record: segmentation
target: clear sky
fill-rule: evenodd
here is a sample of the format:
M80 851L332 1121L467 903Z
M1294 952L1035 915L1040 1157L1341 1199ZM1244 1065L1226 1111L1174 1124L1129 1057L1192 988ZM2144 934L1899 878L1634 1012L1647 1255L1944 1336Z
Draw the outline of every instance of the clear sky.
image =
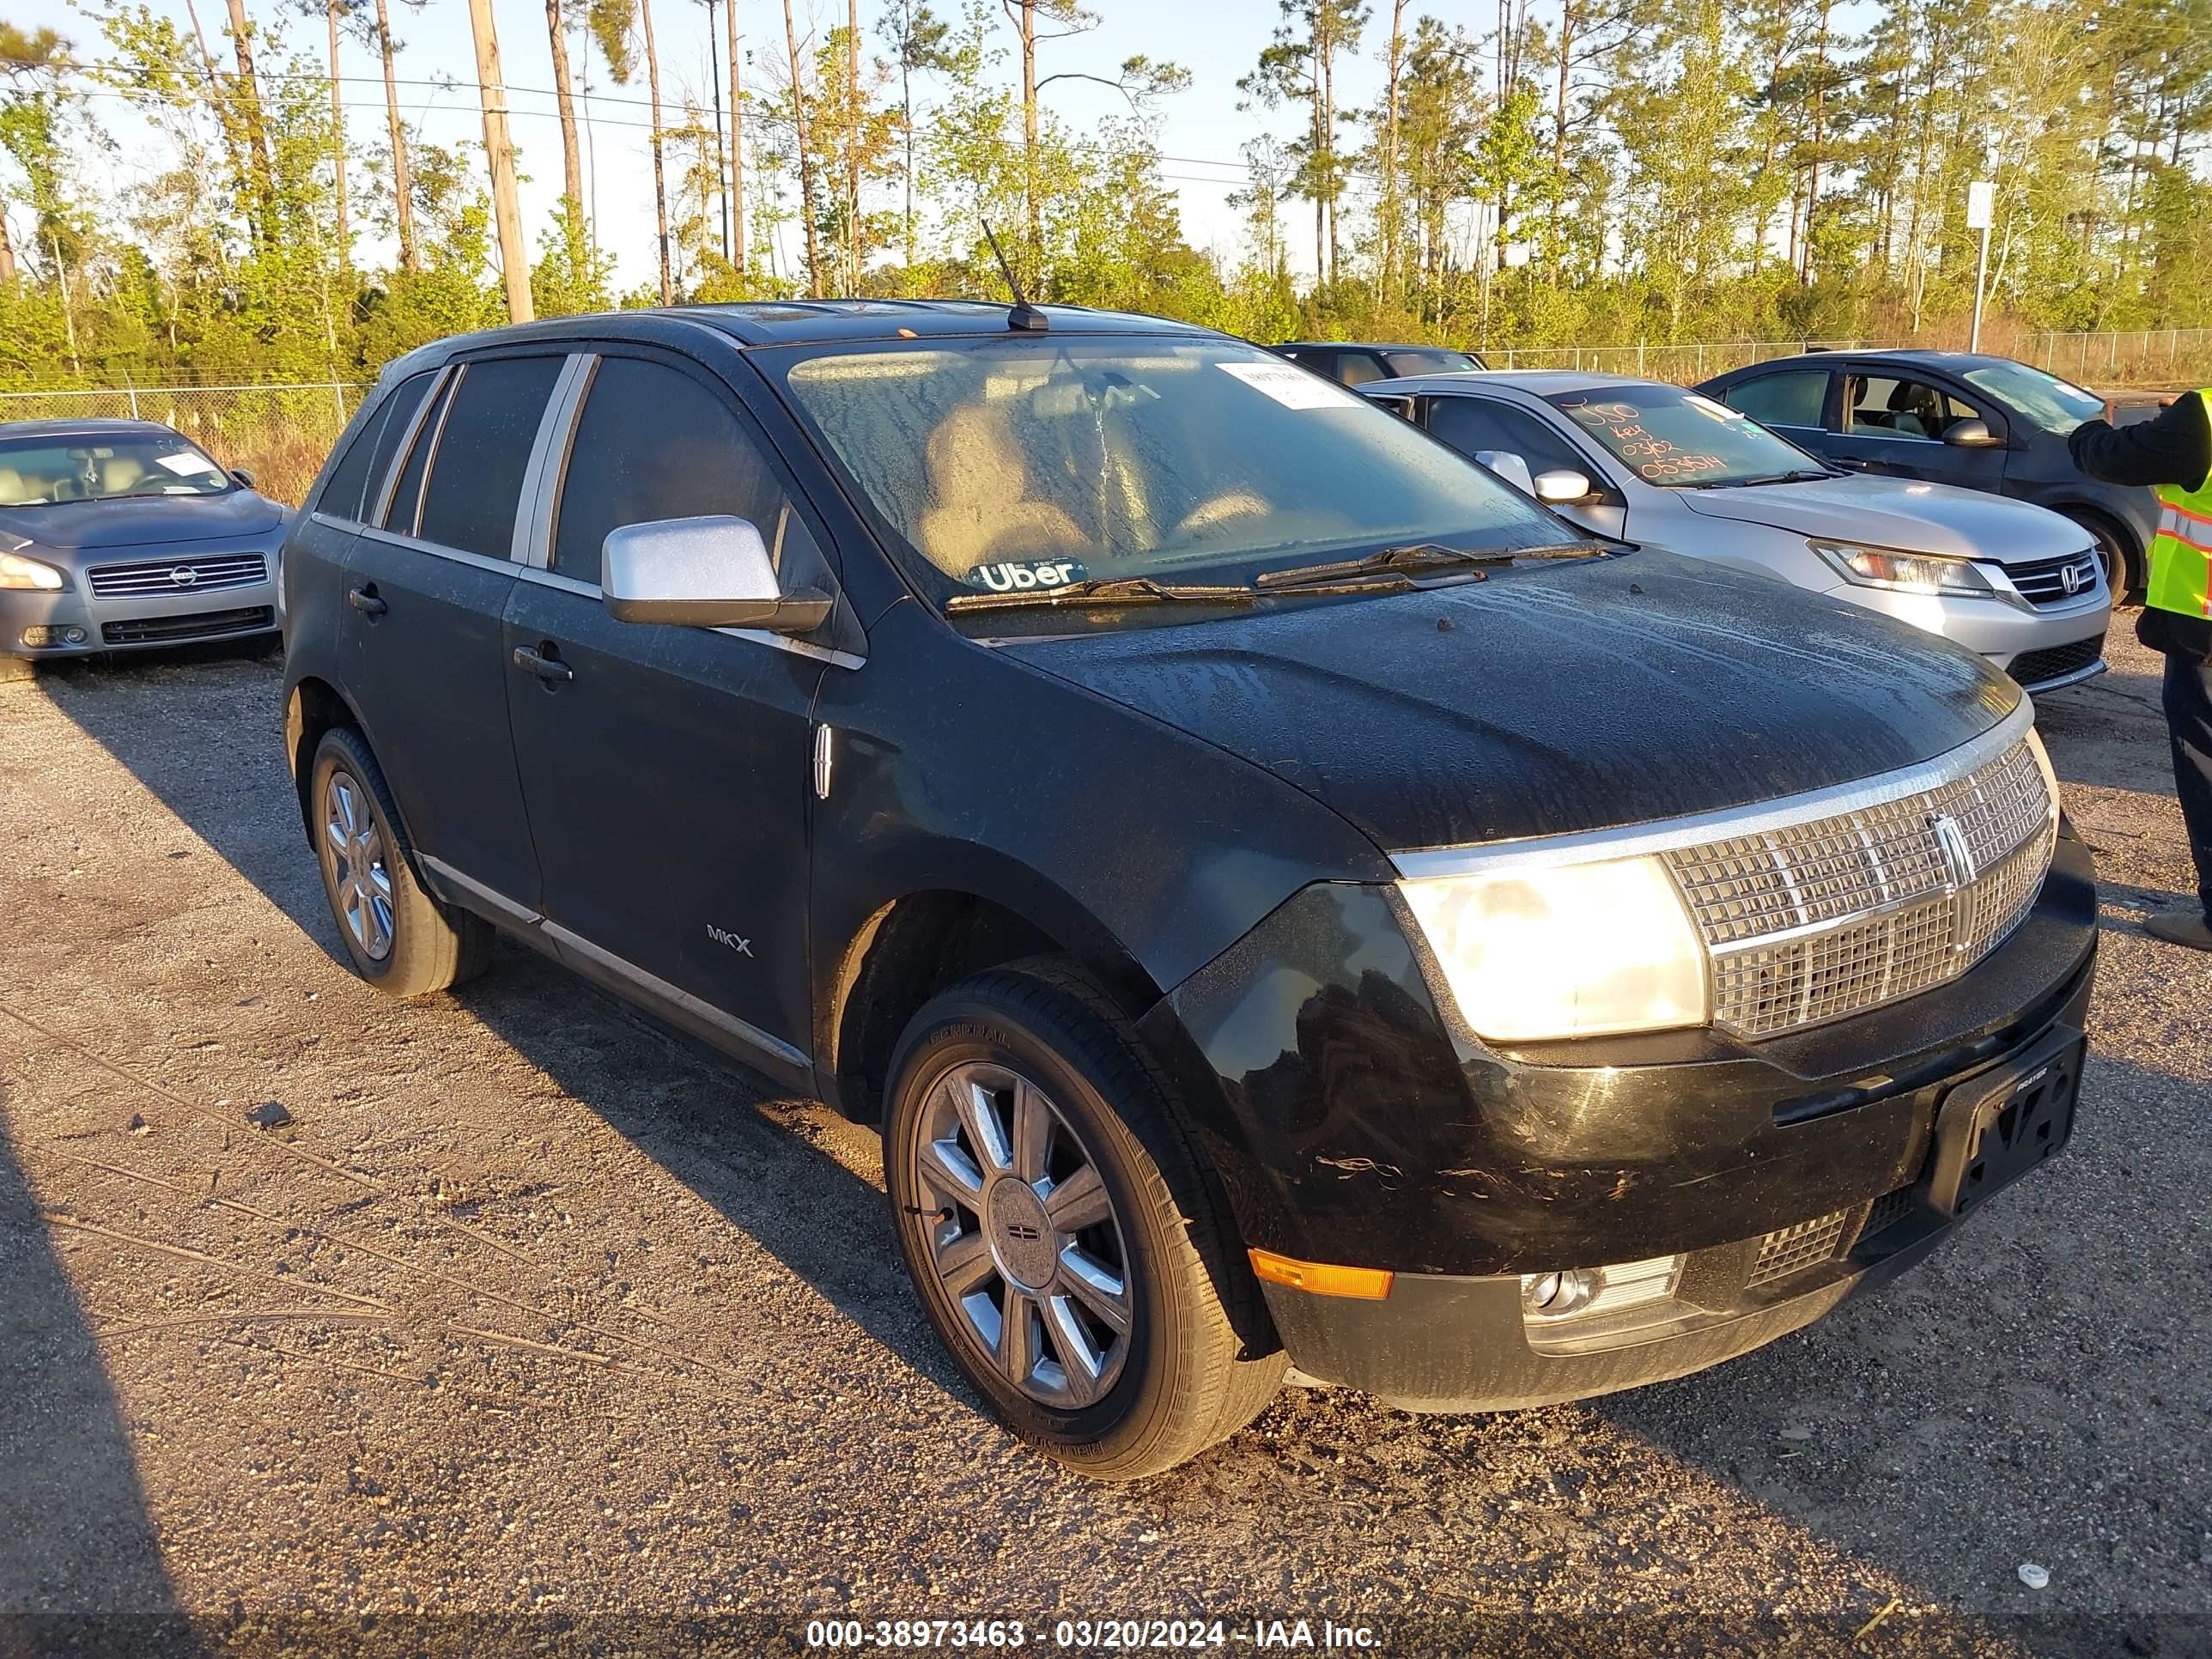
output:
M1267 127L1286 137L1298 126L1295 112L1239 111L1236 80L1251 68L1279 19L1275 0L1088 0L1100 27L1041 48L1041 74L1073 70L1109 76L1134 52L1181 63L1192 72L1191 88L1161 103L1164 169L1179 195L1186 236L1194 246L1235 255L1240 232L1224 197L1243 182L1241 145ZM618 284L625 289L652 280L655 266L643 70L629 88L613 88L595 60L591 74L599 238L618 258ZM402 85L402 106L433 143L481 140L466 0L431 0L421 11L392 0L400 77L422 82L450 76L459 86ZM560 146L543 4L535 0L494 0L525 183L523 215L533 249L561 190ZM702 0L654 0L654 17L672 121L687 94L708 103L709 15ZM349 40L342 57L349 127L357 143L374 143L383 129L382 91L374 53ZM123 102L100 99L100 118L122 146L112 174L119 190L160 163L154 143ZM11 21L58 29L88 60L102 45L88 19L61 0L0 0ZM1078 131L1127 107L1115 92L1082 81L1062 81L1045 89L1046 104ZM781 0L738 0L743 50L768 70L783 55ZM325 36L319 3L309 15L290 10L298 1L247 0L258 22L284 16L288 52L321 60ZM1376 95L1387 20L1370 27L1360 58L1339 73L1340 104L1355 107ZM800 28L824 32L845 17L843 0L797 0ZM862 27L869 49L881 52L880 0L861 0ZM1479 29L1478 8L1444 2L1419 8ZM224 0L198 0L202 22L213 31L224 19ZM154 9L185 21L184 0L149 0ZM956 11L960 0L936 0L939 14ZM389 252L363 246L363 257L386 257ZM1011 79L1018 70L1011 58L1000 69ZM278 67L264 48L260 66ZM997 36L1012 48L1011 27Z

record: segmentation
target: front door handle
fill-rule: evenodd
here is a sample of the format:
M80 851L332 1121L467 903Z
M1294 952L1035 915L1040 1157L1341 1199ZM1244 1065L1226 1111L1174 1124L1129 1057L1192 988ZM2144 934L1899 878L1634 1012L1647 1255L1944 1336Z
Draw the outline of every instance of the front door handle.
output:
M514 665L532 672L544 682L572 682L574 677L573 669L556 658L544 654L538 650L529 647L516 647L512 654Z
M380 617L388 611L388 603L376 594L373 585L368 586L350 588L345 596L349 605L369 617Z

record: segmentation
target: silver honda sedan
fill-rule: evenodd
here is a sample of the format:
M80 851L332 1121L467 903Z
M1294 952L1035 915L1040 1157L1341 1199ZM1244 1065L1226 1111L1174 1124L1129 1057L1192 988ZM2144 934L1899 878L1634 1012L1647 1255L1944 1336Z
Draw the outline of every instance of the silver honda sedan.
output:
M1979 652L2033 692L2054 690L2104 672L2103 646L2112 602L2088 531L2041 507L1934 483L1862 475L1838 470L1719 402L1671 384L1564 370L1434 374L1370 382L1358 387L1586 528L1790 582L1893 617Z
M141 421L76 420L0 422L0 655L41 659L277 633L283 629L279 555L290 514L255 491L249 474L229 471L168 426Z

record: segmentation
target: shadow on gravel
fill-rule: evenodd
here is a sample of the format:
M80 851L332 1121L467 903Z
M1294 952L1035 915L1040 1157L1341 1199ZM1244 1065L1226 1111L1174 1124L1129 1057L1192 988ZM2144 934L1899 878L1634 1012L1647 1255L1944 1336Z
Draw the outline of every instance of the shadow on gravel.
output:
M938 1384L980 1408L936 1342L906 1284L881 1193L805 1140L806 1121L777 1112L774 1085L602 994L560 965L502 939L495 971L454 995L484 1025L618 1133L635 1143L866 1330ZM313 855L306 847L280 743L281 662L202 649L193 654L84 663L40 673L38 690L149 789L184 824L343 966L343 959Z
M42 665L33 685L12 687L12 696L42 695L133 775L191 830L334 958L344 963L313 859L307 850L282 744L282 659L249 644L181 647L173 652Z
M136 1470L131 1445L91 1331L8 1138L4 1080L0 1080L0 1653L196 1653L199 1650L173 1595Z
M810 1142L813 1122L790 1109L800 1105L741 1066L597 990L558 963L502 938L492 972L451 994L483 1025L697 1195L917 1372L979 1411L981 1402L962 1381L927 1323L903 1273L884 1194Z

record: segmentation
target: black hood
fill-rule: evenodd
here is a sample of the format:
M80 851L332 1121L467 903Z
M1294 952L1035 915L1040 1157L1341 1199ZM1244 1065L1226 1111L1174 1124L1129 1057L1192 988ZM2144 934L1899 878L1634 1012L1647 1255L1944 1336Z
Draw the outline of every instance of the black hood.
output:
M1024 661L1237 753L1319 799L1390 850L1599 830L1758 802L1880 775L1943 753L2001 722L2021 694L1965 648L1844 604L1649 550L1621 558L1501 572L1488 580L1381 599L1253 610L1227 619L1007 644Z
M274 531L285 522L286 508L241 487L213 496L158 495L0 508L0 530L28 538L41 546L59 550L146 546L203 539L245 538Z

